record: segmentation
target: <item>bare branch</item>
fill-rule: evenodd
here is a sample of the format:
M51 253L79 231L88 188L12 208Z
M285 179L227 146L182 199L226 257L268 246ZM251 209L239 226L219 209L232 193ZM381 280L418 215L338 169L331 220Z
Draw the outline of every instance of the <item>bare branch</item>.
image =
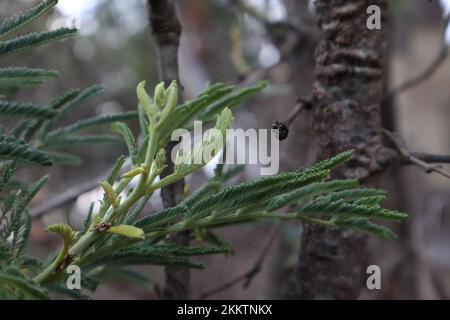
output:
M396 150L406 163L409 163L417 166L423 169L427 173L431 173L435 172L445 177L450 179L450 175L441 170L442 166L440 165L429 163L419 158L408 150L405 145L405 144L402 140L398 135L387 130L383 129L382 131L389 139L393 144ZM430 155L427 155L428 158L434 158L434 160L438 160L438 158L442 158L439 160L445 160L440 156L436 156L430 157Z
M450 163L450 155L441 155L433 154L418 152L411 152L411 153L414 157L426 162L431 163Z
M281 229L282 223L279 223L273 227L269 238L263 248L257 259L253 265L249 270L233 279L224 284L217 287L200 295L199 299L205 299L224 291L242 282L244 282L243 286L246 290L250 285L255 276L261 271L263 263L273 245L273 244Z
M148 0L149 17L153 35L156 41L158 58L158 66L160 79L168 85L171 81L179 79L178 62L178 48L182 29L176 13L173 0Z
M71 202L76 200L79 196L92 190L98 186L99 182L103 180L105 176L102 176L97 178L75 186L66 190L66 191L55 196L30 209L30 215L35 219L41 218L45 215L49 213L56 208L60 207Z

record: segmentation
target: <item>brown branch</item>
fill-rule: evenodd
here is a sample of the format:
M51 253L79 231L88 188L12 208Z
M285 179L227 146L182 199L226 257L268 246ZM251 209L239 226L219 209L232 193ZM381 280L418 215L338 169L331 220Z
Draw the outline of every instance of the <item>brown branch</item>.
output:
M104 176L102 176L97 178L90 181L85 182L68 189L64 192L57 195L58 196L53 197L30 209L30 214L32 218L36 219L41 218L45 215L49 213L56 208L60 207L68 203L75 201L79 196L92 190L98 186L100 181L104 180Z
M412 154L414 157L419 159L425 162L432 163L450 163L450 155L441 155L433 154L418 152L411 152L411 156Z
M148 0L149 17L153 36L156 41L157 47L159 78L167 84L168 86L172 80L179 80L178 61L178 48L182 29L176 13L173 0Z
M168 85L175 79L179 82L178 51L182 28L178 18L173 0L148 0L148 9L150 22L153 36L156 41L157 55L159 74L159 78ZM189 299L191 294L190 277L190 270L184 267L168 266L165 269L166 281L162 296L167 299ZM165 208L174 207L180 202L185 180L181 180L166 187L161 190L161 195L163 202ZM173 171L174 164L171 160L171 153L176 143L169 143L166 150L167 167L162 174L161 178L170 175ZM170 241L183 246L188 246L190 237L188 232L171 236Z
M450 179L450 175L441 170L442 166L424 161L424 160L417 157L418 154L415 155L408 150L404 142L398 135L387 130L383 129L383 132L387 138L391 141L399 155L400 155L402 159L408 163L412 164L421 168L427 173L436 173ZM435 160L446 160L441 156L433 156L426 154L427 158Z
M242 282L244 282L243 286L246 290L250 285L255 276L262 270L262 266L265 259L270 251L273 244L281 229L282 223L278 223L277 225L273 227L270 235L267 241L257 259L249 270L233 279L224 284L217 287L200 295L199 299L205 299L224 291Z
M385 100L390 100L394 98L400 94L414 87L419 85L423 82L430 78L439 68L445 61L448 55L448 48L446 42L445 36L446 30L449 24L450 17L446 17L444 21L444 29L442 42L442 46L438 54L435 58L423 71L413 78L405 82L397 87L393 89L385 96Z

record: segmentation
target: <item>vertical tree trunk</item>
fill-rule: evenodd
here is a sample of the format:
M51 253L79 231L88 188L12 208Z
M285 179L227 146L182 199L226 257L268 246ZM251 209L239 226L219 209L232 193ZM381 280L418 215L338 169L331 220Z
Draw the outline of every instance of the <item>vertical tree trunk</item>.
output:
M314 132L319 159L330 157L344 150L355 149L354 159L334 173L334 178L351 178L358 179L369 185L376 185L376 175L384 169L379 164L383 149L380 131L381 121L380 107L383 85L383 67L387 29L387 0L334 0L319 0L316 2L318 23L325 36L316 50L316 77L313 92L314 114ZM366 241L366 237L347 231L325 229L319 226L305 225L302 235L299 258L295 273L285 291L285 298L294 299L353 299L358 298L365 274L364 264ZM369 30L366 23L368 16L366 12L368 6L373 4L380 6L382 13L382 30Z
M176 13L175 6L173 0L148 0L149 17L154 38L156 42L158 62L159 77L167 86L174 80L179 81L178 52L180 37L182 29ZM163 297L167 299L189 299L191 294L190 279L190 270L187 268L172 266L167 266L165 270L166 280L166 284L163 293ZM184 179L162 189L161 194L163 202L165 208L176 206L180 201L184 184ZM176 143L170 143L166 148L167 167L162 174L161 178L170 175L173 171L174 164L171 160L172 149ZM183 246L188 246L190 237L188 231L180 234L172 236L171 241Z

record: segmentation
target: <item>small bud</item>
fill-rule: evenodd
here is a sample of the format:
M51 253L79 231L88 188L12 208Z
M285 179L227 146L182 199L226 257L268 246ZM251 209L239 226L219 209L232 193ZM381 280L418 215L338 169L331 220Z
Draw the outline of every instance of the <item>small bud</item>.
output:
M190 187L188 183L185 183L183 188L183 192L182 196L184 200L185 199L189 196L190 191Z
M169 87L166 91L166 102L163 110L161 116L160 124L161 124L167 119L168 119L173 112L177 106L178 102L178 86L176 81L173 81Z
M148 94L145 89L145 86L146 82L144 81L137 86L137 94L140 105L142 106L150 121L156 117L157 111L152 100Z
M158 175L159 174L166 168L166 156L164 148L160 149L155 158L155 173L156 171Z
M127 172L122 175L122 178L133 178L136 176L140 174L148 174L148 168L144 165L142 165L142 166L135 168Z
M110 202L114 209L118 207L120 203L120 199L118 198L117 194L112 187L107 181L103 181L101 184L102 187L105 193L105 198Z
M154 96L154 100L157 108L160 110L162 109L165 103L165 95L166 91L164 82L160 82L155 88Z
M145 234L143 230L131 225L121 224L116 226L112 226L106 230L109 233L120 235L124 237L135 239L141 239L141 240L145 239Z

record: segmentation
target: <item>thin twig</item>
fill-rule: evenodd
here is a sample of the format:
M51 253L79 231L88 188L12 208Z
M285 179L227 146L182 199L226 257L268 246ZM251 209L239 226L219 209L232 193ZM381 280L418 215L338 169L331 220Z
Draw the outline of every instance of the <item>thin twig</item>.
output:
M423 169L426 173L430 173L434 172L443 176L450 179L450 175L441 170L442 166L441 165L433 164L424 161L424 160L420 159L414 155L406 148L405 144L398 135L387 130L383 129L383 132L389 139L393 144L400 156L406 161Z
M233 279L224 284L204 293L200 295L199 299L205 299L224 291L242 282L244 282L243 286L246 290L250 285L255 276L262 270L262 266L265 259L270 251L271 248L282 227L282 221L273 227L270 235L267 241L257 259L249 270Z
M433 154L418 152L411 152L412 155L417 158L425 162L430 163L450 163L450 155L441 155Z
M386 100L390 100L394 98L400 94L420 84L425 81L433 75L445 61L448 55L448 47L446 43L445 34L450 21L450 17L446 17L444 21L444 29L442 42L442 46L435 59L419 74L415 77L407 81L400 85L396 88L392 89L385 97Z
M62 206L68 203L76 200L80 195L88 192L99 186L99 182L103 180L105 176L101 176L93 180L80 184L68 189L64 192L57 195L30 209L30 215L35 219L40 218L49 213L54 209Z
M312 106L312 104L311 99L298 98L297 101L296 105L292 111L290 113L286 121L284 122L287 124L288 128L301 113L304 110L311 110Z

